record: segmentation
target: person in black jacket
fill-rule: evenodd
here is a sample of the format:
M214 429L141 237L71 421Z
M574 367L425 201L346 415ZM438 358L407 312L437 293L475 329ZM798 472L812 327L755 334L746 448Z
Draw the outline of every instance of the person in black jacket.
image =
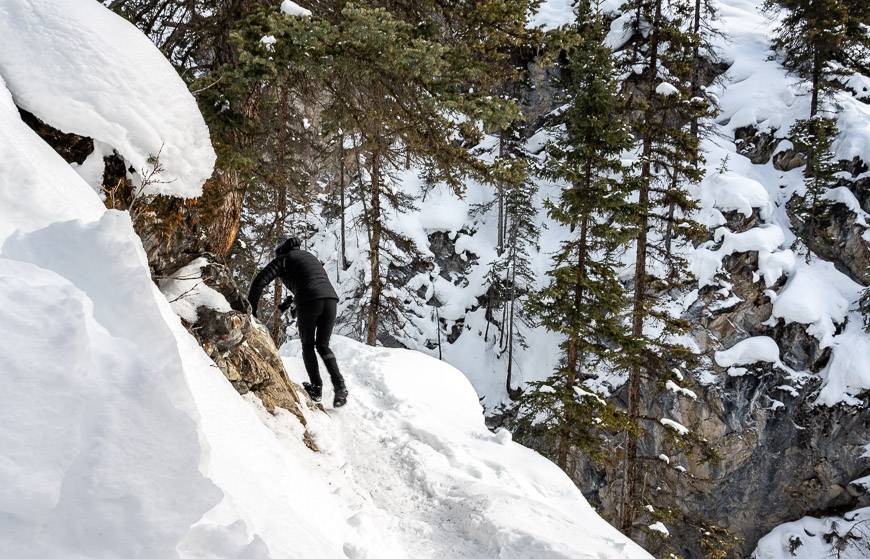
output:
M329 342L335 323L338 297L322 264L314 255L300 248L301 244L298 238L291 237L278 247L275 258L253 278L248 297L253 313L256 317L259 300L265 288L278 277L291 293L279 306L281 313L291 307L291 315L296 316L303 352L303 359L310 381L302 385L314 401L320 402L322 398L322 381L317 360L318 352L324 363L334 388L335 395L334 404L338 408L346 403L348 392L334 355L329 346ZM292 308L295 302L295 312Z

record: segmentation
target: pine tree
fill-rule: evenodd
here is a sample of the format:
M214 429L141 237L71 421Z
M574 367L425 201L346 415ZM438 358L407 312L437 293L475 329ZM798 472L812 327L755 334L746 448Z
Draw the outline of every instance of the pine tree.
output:
M802 203L796 214L807 226L806 236L809 240L815 238L815 227L824 206L824 195L828 190L837 186L838 181L835 175L840 169L832 153L832 144L838 133L836 122L832 119L817 117L797 121L790 130L789 134L795 147L798 151L807 155L807 159L814 162L812 168L807 167L804 180L805 192Z
M679 343L679 336L688 331L688 325L668 309L667 303L671 295L687 285L687 264L679 247L706 235L704 229L690 219L697 203L687 194L686 187L700 180L703 172L697 164L698 138L691 132L690 121L707 107L694 101L690 78L693 56L691 27L686 16L690 11L677 4L664 4L661 0L628 2L626 9L635 15L635 28L647 27L648 33L640 34L628 59L640 72L629 78L629 100L634 127L639 138L639 157L635 167L634 183L637 194L632 210L636 233L630 339L624 344L622 354L628 370L628 419L627 440L623 460L623 488L620 525L624 533L631 534L639 501L648 497L639 493L640 460L655 457L661 451L653 451L650 456L640 456L641 441L646 452L656 439L650 432L664 429L668 443L681 452L686 449L685 440L643 409L643 398L664 389L666 382L682 380L683 372L691 369L694 356L690 349Z
M810 118L818 114L821 100L833 91L844 89L843 78L854 72L870 73L867 62L870 57L870 36L867 32L867 25L870 20L870 4L864 0L766 0L765 7L770 10L783 12L783 18L777 30L773 46L782 56L783 65L789 70L811 82Z
M498 204L498 212L496 257L490 265L484 278L487 294L486 312L487 326L484 336L488 341L490 325L495 325L494 341L497 359L505 358L506 378L505 382L506 392L511 399L517 398L522 392L521 388L514 386L515 347L526 348L525 332L534 325L527 299L534 288L535 274L532 268L531 255L538 250L538 238L537 209L534 203L537 193L537 185L531 173L532 169L531 156L523 147L525 140L522 136L520 125L516 124L499 133L496 176L494 180L497 190L495 199L483 209L490 210L493 204ZM500 311L500 318L495 315Z
M583 380L594 377L593 371L615 366L625 339L622 312L627 302L627 294L617 275L617 255L626 249L633 236L626 201L629 191L621 158L622 152L631 146L631 136L627 124L618 118L622 111L611 51L602 44L605 28L601 13L594 13L589 1L578 4L578 19L572 29L573 40L563 59L561 81L569 101L555 123L556 137L547 147L546 172L549 178L566 183L558 200L548 203L548 215L559 225L570 229L571 236L560 245L547 286L534 297L534 309L542 325L564 337L560 368L543 381L529 384L519 403L519 430L527 437L543 440L542 446L563 470L569 472L568 459L570 451L581 451L595 458L604 458L602 432L625 426L620 414L601 398L582 387Z

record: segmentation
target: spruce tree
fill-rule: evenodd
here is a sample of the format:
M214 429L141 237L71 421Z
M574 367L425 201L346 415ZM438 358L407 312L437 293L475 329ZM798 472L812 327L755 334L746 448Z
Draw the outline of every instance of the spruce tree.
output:
M697 203L687 194L687 186L699 181L703 172L695 163L699 150L690 126L693 117L707 108L695 102L689 76L693 60L692 37L685 10L660 0L627 2L625 9L636 16L633 24L637 29L646 26L649 32L638 34L632 53L623 58L639 71L631 76L627 85L634 130L639 140L638 159L632 172L636 198L631 207L635 226L633 290L630 317L630 339L625 342L622 354L627 370L628 423L623 461L623 485L620 526L624 533L631 535L640 501L651 497L640 493L640 460L653 459L664 450L654 448L657 438L652 431L664 431L666 444L679 452L687 451L686 438L671 429L643 408L643 404L670 381L675 384L689 375L694 358L692 351L678 341L689 326L668 308L669 299L689 284L683 246L706 235L705 230L691 219Z
M867 26L870 21L870 4L864 0L765 0L766 9L782 12L782 20L777 29L773 47L782 55L782 62L786 69L811 82L810 118L818 115L821 99L833 91L845 88L842 79L855 72L870 73L867 62L870 57L870 35L867 31Z
M802 203L795 214L807 225L806 236L812 240L815 236L815 229L824 205L824 195L828 190L837 186L838 181L835 175L840 169L832 153L832 144L838 132L835 120L818 117L797 121L790 130L789 134L796 149L807 156L807 160L814 162L811 169L808 165L804 177L805 192Z
M627 294L617 275L617 258L633 237L626 200L629 192L621 156L631 145L631 135L627 125L619 116L622 111L611 51L602 44L605 28L601 13L594 13L589 1L578 4L578 20L571 29L573 39L562 60L562 85L567 95L567 103L555 123L553 141L547 146L545 170L549 178L565 183L558 199L548 203L548 214L557 225L569 229L570 234L556 253L548 284L534 296L534 312L542 325L563 336L561 366L545 380L529 384L519 403L519 430L525 437L539 439L538 445L564 470L570 473L568 458L570 453L580 451L599 459L604 457L602 433L620 426L620 414L602 399L583 387L583 381L594 376L594 371L614 367L625 339L622 312L627 302Z

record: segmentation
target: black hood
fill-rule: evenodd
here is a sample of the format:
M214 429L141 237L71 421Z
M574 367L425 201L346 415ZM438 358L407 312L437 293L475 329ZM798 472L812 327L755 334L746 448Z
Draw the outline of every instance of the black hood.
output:
M283 242L275 251L277 256L280 256L289 253L290 251L299 249L301 246L300 240L296 237L290 237Z

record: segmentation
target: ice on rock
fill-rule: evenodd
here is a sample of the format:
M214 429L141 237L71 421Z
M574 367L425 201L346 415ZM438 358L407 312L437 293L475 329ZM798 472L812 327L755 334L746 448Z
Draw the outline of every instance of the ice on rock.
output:
M65 0L6 0L0 4L0 35L4 39L0 51L0 74L17 104L59 130L90 137L115 149L141 174L155 167L152 158L159 155L160 171L145 192L190 197L200 196L202 184L210 177L216 156L210 142L209 133L193 97L172 66L149 40L131 24L95 1Z

